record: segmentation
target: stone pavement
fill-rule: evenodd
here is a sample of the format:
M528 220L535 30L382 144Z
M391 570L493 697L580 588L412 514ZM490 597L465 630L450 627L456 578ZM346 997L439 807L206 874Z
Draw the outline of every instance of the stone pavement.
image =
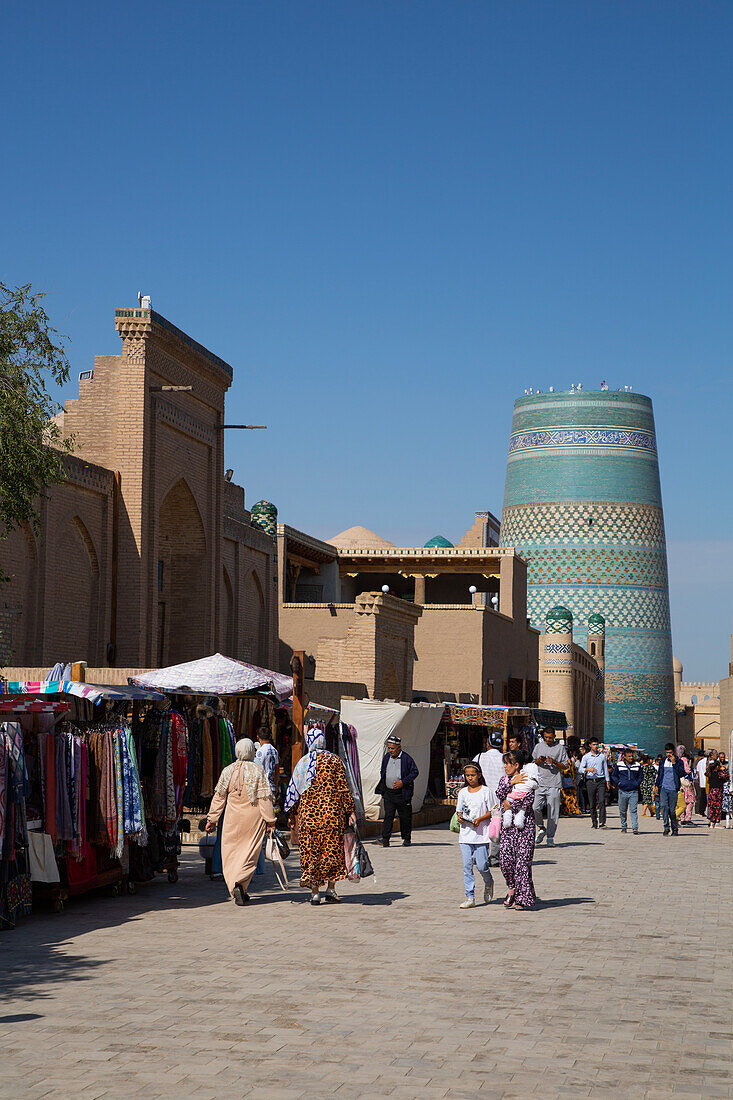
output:
M312 908L297 887L287 896L274 891L269 872L252 905L241 910L225 900L223 885L205 878L197 852L187 852L178 885L156 880L131 897L77 899L60 914L37 915L0 938L0 1095L4 1098L108 1098L359 1097L732 1097L733 835L711 835L704 826L683 830L679 838L662 838L660 824L643 819L641 836L621 835L614 808L606 831L591 831L587 819L561 820L556 848L538 848L534 878L542 904L534 914L503 911L500 879L495 904L461 912L462 884L457 838L444 826L419 831L412 849L371 847L378 881L342 887L344 905Z

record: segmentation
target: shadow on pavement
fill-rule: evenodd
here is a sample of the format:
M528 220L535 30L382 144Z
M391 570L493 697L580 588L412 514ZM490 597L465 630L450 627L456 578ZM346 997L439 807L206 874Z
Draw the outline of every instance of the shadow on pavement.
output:
M537 910L563 907L572 905L589 904L595 903L595 898L585 897L569 897L564 898L545 900L537 900L536 908Z

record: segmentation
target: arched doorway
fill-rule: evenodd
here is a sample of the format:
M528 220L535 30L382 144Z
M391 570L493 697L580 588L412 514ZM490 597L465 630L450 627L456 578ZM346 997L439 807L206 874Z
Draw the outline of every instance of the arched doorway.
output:
M57 578L50 603L51 607L48 653L48 660L65 662L83 660L94 666L99 658L96 652L99 587L99 567L97 554L87 528L79 516L74 516L61 529L56 537L55 560L63 565L63 575ZM68 599L71 592L74 599Z
M180 479L168 492L159 509L157 578L158 600L157 660L161 666L180 663L206 655L209 648L207 609L206 536L197 504L185 479Z
M3 573L8 579L0 584L0 608L2 612L3 624L0 630L0 663L7 664L30 665L38 663L39 659L34 653L36 632L35 615L35 599L37 588L37 555L35 538L29 524L23 523L0 540L0 577Z

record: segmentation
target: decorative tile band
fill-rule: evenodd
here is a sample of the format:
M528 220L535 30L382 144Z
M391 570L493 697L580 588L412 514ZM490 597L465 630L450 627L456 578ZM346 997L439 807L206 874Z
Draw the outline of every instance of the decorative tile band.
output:
M627 429L603 429L561 428L520 434L512 436L509 449L510 456L523 451L548 448L609 447L644 451L656 455L656 440L654 434Z

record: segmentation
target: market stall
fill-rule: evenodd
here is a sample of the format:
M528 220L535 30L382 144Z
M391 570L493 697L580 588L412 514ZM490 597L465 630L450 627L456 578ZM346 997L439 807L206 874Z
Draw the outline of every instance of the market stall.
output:
M19 912L27 913L31 900L50 899L58 910L66 897L107 886L115 890L151 879L156 870L166 870L173 882L177 876L177 824L181 809L187 759L185 723L159 692L133 687L56 680L43 682L14 682L3 684L0 699L0 790L11 791L12 814L0 814L2 865L0 869L0 908L3 926L12 927ZM18 886L26 901L17 906Z

